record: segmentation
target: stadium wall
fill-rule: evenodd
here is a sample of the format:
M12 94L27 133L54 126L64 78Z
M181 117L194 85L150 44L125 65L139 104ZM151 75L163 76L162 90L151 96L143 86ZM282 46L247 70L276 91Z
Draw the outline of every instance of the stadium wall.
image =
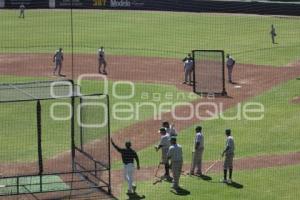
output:
M27 8L69 8L100 9L117 9L140 10L174 11L199 12L210 12L233 13L261 14L272 15L287 15L300 16L300 3L289 3L267 2L256 2L234 1L221 1L199 0L0 0L0 8L2 4L6 8L18 8L22 1Z
M4 0L5 8L19 8L20 4L22 4L23 3L26 8L49 8L49 0Z

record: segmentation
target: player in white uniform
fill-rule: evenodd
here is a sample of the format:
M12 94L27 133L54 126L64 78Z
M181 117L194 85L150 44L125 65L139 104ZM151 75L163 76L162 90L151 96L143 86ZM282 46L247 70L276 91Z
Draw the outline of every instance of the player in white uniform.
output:
M157 152L160 148L161 150L161 164L164 164L165 168L165 172L164 177L166 180L171 180L171 178L169 172L169 167L170 169L169 162L167 156L168 151L170 146L170 139L169 134L166 133L166 130L163 126L159 131L161 135L160 143L159 144L155 146Z
M195 144L194 149L195 147L193 158L192 165L190 173L192 175L194 175L195 168L197 168L196 176L197 175L202 176L202 160L204 149L204 136L202 133L202 128L203 127L199 126L195 128L196 133L195 140Z
M230 129L226 129L225 132L227 138L226 141L225 149L222 154L222 158L223 157L225 156L224 165L224 178L222 181L222 182L231 184L232 182L233 163L234 153L235 149L234 140L232 136L231 135L231 131ZM227 181L227 171L229 168L229 178Z
M193 70L194 62L193 58L189 52L188 56L183 59L182 60L184 64L184 71L185 75L183 84L187 84L192 85L192 74Z
M106 59L105 61L105 56L104 47L100 47L98 50L98 72L101 74L107 74L106 68L107 64ZM103 71L101 70L102 66L103 64Z
M19 8L20 9L20 13L19 18L23 18L24 20L25 16L25 7L23 3L22 3Z
M177 132L175 128L175 125L174 124L170 125L168 121L166 121L162 123L162 127L163 127L165 128L167 133L170 137L175 136L177 136Z
M235 63L235 61L228 53L226 57L227 57L227 59L226 64L228 72L228 82L230 83L234 83L232 80L232 74Z
M180 177L182 169L183 162L182 149L181 145L177 144L176 141L176 137L171 137L171 147L170 145L167 155L169 160L170 158L171 162L171 168L173 175L173 183L172 188L176 189L174 190L180 189L179 182Z
M57 74L56 73L56 71L58 71L58 75L60 76L64 76L62 77L66 76L62 74L61 75L62 63L64 59L63 54L63 49L61 48L59 48L59 51L58 49L53 57L53 61L55 64L54 70L53 71L53 75Z

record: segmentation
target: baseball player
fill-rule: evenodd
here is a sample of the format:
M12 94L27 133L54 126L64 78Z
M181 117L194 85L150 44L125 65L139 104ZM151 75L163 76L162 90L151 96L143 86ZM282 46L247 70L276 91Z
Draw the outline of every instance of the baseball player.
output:
M228 72L228 82L232 84L234 83L232 80L232 74L235 63L235 61L228 53L226 56L227 59L226 64Z
M20 9L20 13L19 18L23 18L24 20L25 16L25 7L23 3L22 3L19 8Z
M104 74L107 75L107 73L106 69L107 63L105 59L105 56L104 47L100 47L98 50L98 71L100 74ZM103 71L101 71L102 66L103 64Z
M226 141L225 149L222 154L222 158L223 157L225 156L224 163L224 177L222 181L222 182L231 184L232 182L233 163L234 153L235 149L234 140L232 136L231 135L231 131L230 129L226 129L225 132L227 138ZM229 178L227 181L227 171L229 168Z
M174 124L170 125L169 122L166 121L162 123L162 127L163 127L165 128L167 133L170 137L175 136L177 136L177 132L175 128L175 125Z
M193 57L192 59L191 54L188 54L188 57L186 57L182 60L184 63L184 70L185 76L183 84L187 84L188 83L190 85L192 85L192 80L193 64Z
M195 140L194 153L191 170L190 173L192 175L194 175L195 168L197 168L196 176L197 175L202 176L202 160L204 149L204 136L202 132L202 128L201 126L197 126L195 130L196 132Z
M275 41L275 37L277 36L274 25L272 23L271 27L271 31L270 32L272 40L272 44L276 44Z
M193 60L193 58L191 54L192 53L188 53L188 56L182 59L183 63L184 62L187 60Z
M167 156L168 151L170 146L170 138L168 134L167 135L166 130L163 126L159 131L161 135L160 143L159 144L155 146L157 152L160 148L161 150L161 164L164 164L165 168L165 172L164 177L166 180L171 180L171 178L169 172L169 167L170 169L169 162Z
M181 145L177 144L176 139L176 137L171 137L171 145L169 148L167 155L168 159L172 160L171 161L171 168L173 175L173 183L172 188L176 190L181 188L179 186L179 181L181 173L183 162L182 149Z
M132 194L135 193L136 187L136 186L134 183L133 177L134 171L134 158L136 161L138 170L140 169L139 160L137 153L131 147L131 142L129 141L126 142L125 145L126 148L121 148L116 145L112 139L111 138L111 142L115 149L121 154L123 163L124 165L124 177L128 184L128 194Z
M61 75L62 63L64 59L63 54L63 49L61 48L59 48L59 51L58 49L53 57L53 62L55 63L55 67L53 73L54 76L56 73L56 71L58 71L58 75L64 77L66 76L62 74Z

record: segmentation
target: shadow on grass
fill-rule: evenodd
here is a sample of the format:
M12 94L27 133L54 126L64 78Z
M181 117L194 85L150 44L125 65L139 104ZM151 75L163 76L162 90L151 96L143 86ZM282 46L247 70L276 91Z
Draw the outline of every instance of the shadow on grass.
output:
M146 198L145 195L140 195L136 193L131 194L127 193L128 199L129 200L136 200L145 199Z
M176 195L181 196L185 196L190 195L190 191L187 190L183 188L179 188L177 189L173 189L170 191Z
M231 187L237 189L243 189L244 187L242 184L232 181L232 183L225 183L221 181L211 180L213 181L209 181L210 183L219 184L225 184L229 187Z
M241 184L233 181L233 182L229 184L228 182L227 184L228 186L238 189L243 189L244 186Z
M296 80L300 80L300 76L299 78L296 78Z
M207 181L211 181L213 179L209 176L205 175L202 175L198 177L201 178L203 180Z

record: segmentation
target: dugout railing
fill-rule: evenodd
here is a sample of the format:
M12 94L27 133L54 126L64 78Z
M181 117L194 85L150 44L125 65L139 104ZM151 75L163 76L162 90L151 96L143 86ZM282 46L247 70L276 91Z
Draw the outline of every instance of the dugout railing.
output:
M0 164L0 196L8 196L25 194L36 195L42 195L47 192L47 199L57 199L78 194L82 191L104 191L107 196L111 194L110 142L109 107L109 96L104 94L92 94L84 95L80 94L80 87L71 80L61 80L59 81L41 81L25 83L0 84L0 93L1 127L0 134L3 145L0 146L1 163ZM62 114L64 116L52 116L54 112ZM107 120L99 126L97 122L104 119Z

